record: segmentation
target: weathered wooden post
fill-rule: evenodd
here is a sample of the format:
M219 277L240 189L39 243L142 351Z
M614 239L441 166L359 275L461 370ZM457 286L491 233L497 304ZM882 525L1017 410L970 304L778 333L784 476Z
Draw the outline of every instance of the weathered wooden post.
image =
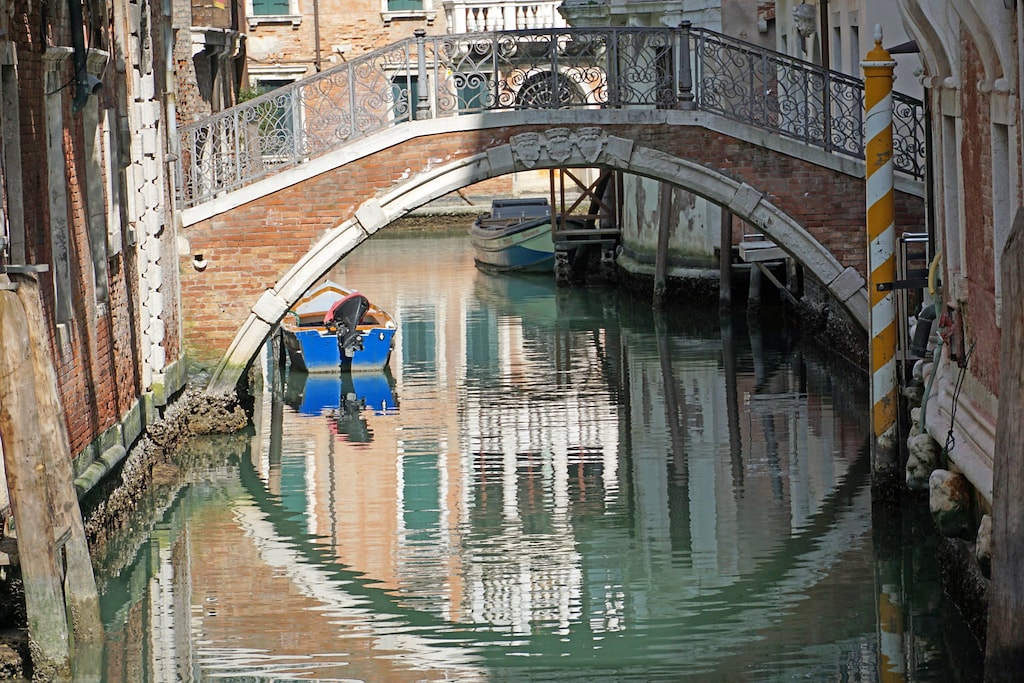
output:
M1001 274L1003 290L999 396L993 472L992 555L992 574L986 642L985 679L988 683L1019 680L1024 668L1024 584L1019 573L1024 564L1024 519L1020 512L1020 501L1024 499L1024 423L1020 418L1024 404L1024 321L1024 210L1019 207L1001 259Z
M12 281L18 285L17 294L25 313L32 358L32 367L39 409L40 429L40 459L45 462L47 480L56 520L68 533L64 546L66 597L71 613L73 632L76 644L102 640L102 625L99 608L99 598L81 512L74 483L70 446L55 373L52 363L47 336L43 328L44 315L40 303L40 296L37 277L31 274L11 274Z
M898 405L896 362L897 331L893 285L897 279L895 254L896 250L895 209L893 166L892 98L893 74L896 63L882 45L882 31L880 25L875 25L875 46L861 63L865 76L865 127L867 180L866 187L868 279L870 335L870 356L873 437L872 446L872 486L888 486L897 481L898 467L897 411Z
M71 465L70 448L41 309L37 279L33 273L7 273L13 282L4 284L0 308L0 435L3 439L5 464L17 536L26 600L33 665L36 677L55 678L70 674L72 650L79 654L74 669L76 680L99 680L102 634L99 600Z
M57 563L55 520L47 483L48 473L42 456L45 449L40 438L43 428L39 414L28 320L18 295L8 289L0 291L0 435L3 441L3 455L15 522L27 611L31 653L36 676L43 680L67 677L70 673L70 648L61 573Z
M731 310L732 302L731 292L732 288L732 223L733 213L723 206L721 210L720 237L720 276L719 299L720 309L723 313Z
M748 297L747 304L748 312L755 312L759 310L761 302L762 271L758 268L756 264L750 264L748 287Z
M664 304L667 288L668 252L671 231L672 187L665 183L659 183L659 214L658 219L659 227L655 259L655 268L653 288L653 303L655 307L660 307Z

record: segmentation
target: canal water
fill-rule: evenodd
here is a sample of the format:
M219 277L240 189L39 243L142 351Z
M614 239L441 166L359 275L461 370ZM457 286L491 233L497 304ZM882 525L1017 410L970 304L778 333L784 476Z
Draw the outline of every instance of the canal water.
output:
M104 681L356 681L379 682L448 681L967 681L978 679L977 647L942 594L924 502L897 509L873 509L870 491L867 387L865 374L826 353L817 353L780 328L777 314L721 320L716 311L673 304L657 318L647 303L604 288L556 289L549 277L493 276L477 271L462 230L452 235L405 233L375 236L333 270L332 280L358 289L398 318L399 330L389 372L351 377L306 376L279 368L270 349L260 360L267 377L257 399L255 425L244 434L195 441L147 517L108 550L99 571L106 636Z

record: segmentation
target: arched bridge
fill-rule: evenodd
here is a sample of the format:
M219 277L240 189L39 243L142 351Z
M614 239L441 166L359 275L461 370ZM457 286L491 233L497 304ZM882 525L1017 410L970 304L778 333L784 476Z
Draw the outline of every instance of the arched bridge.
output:
M199 359L221 358L210 389L231 389L276 324L305 291L360 242L414 208L475 182L521 170L564 167L607 167L660 180L715 201L758 228L800 262L863 326L866 322L862 83L855 79L717 34L684 26L677 29L571 29L411 38L181 129L178 198L186 243L181 279L187 350ZM922 227L924 141L921 103L895 96L893 165L898 172L897 231Z

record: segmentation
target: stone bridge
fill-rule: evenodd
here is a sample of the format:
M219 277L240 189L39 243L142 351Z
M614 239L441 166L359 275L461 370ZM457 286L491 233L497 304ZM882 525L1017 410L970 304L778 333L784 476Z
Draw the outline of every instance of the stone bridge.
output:
M480 181L519 171L572 167L605 168L655 179L694 193L726 208L778 244L835 298L862 327L867 325L865 198L864 161L829 144L829 130L816 143L776 117L774 131L760 119L740 120L719 108L691 106L685 90L691 86L700 102L700 89L691 85L671 91L685 100L680 107L593 106L593 93L578 98L586 106L517 107L493 97L475 113L461 110L454 116L439 116L436 96L418 103L419 115L378 127L276 170L210 193L196 202L197 192L179 190L182 206L181 289L186 348L193 359L219 362L209 388L215 392L232 389L278 322L310 286L360 243L410 211L444 195ZM897 176L897 231L920 231L924 224L923 187L916 172L917 178ZM186 160L201 156L195 146L183 154ZM673 87L689 79L673 77Z

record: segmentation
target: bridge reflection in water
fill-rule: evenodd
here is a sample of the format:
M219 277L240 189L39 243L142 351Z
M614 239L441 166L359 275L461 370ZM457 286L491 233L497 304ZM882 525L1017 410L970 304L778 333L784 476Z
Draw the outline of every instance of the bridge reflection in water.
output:
M498 681L861 680L956 680L936 624L947 618L927 553L899 549L899 519L871 521L866 382L805 354L777 328L719 321L717 313L688 310L655 321L649 309L617 292L555 289L549 281L495 277L476 272L464 238L377 239L363 246L330 276L358 287L401 321L387 406L362 410L358 438L340 428L338 405L303 412L294 377L277 373L271 362L254 438L224 466L194 476L128 567L109 570L106 584L109 680L129 670L148 672L144 680L233 680ZM431 263L430 269L405 272L411 263Z

